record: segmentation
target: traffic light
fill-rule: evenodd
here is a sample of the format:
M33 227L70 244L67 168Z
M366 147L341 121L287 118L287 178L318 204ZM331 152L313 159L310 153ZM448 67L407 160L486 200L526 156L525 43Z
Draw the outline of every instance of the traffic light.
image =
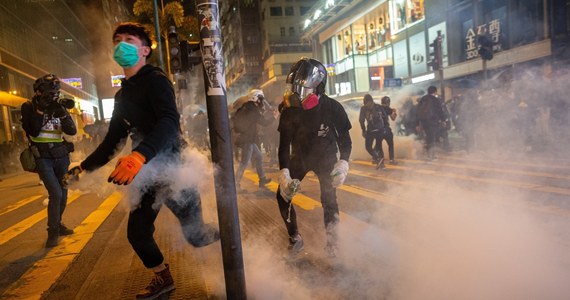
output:
M182 71L190 70L196 65L201 63L200 42L189 42L184 40L180 42L181 60L181 67Z
M440 70L442 66L442 58L441 47L442 41L441 37L438 36L438 37L434 39L432 43L428 44L430 48L428 65L432 70L437 71L435 70Z
M488 34L478 35L477 39L479 46L478 52L482 59L487 60L491 60L493 57L493 42L491 38Z
M182 69L181 52L180 45L177 32L175 30L174 26L171 26L168 35L169 51L170 59L169 64L171 73L179 73Z

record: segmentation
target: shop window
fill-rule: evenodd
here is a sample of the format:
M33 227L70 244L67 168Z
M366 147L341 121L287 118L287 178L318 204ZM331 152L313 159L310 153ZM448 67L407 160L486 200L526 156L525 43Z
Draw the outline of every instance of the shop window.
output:
M401 30L417 21L424 19L425 15L424 4L424 0L396 0L391 3L392 15L394 18L391 22L394 32Z
M528 0L517 2L512 4L510 9L511 15L509 18L512 30L510 32L512 44L512 47L514 47L538 41L544 39L544 30L543 26L544 22L543 4L543 0ZM567 15L567 20L570 20L570 15Z
M344 50L345 56L348 56L353 54L352 38L350 32L350 30L345 30L344 33L344 45L345 49Z
M283 15L282 8L283 7L270 7L270 16L281 16Z

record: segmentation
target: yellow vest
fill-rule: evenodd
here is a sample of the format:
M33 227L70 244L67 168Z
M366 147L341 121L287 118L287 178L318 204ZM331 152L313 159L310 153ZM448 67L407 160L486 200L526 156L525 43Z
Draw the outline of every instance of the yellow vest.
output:
M57 118L51 118L50 119L48 115L44 115L44 125L40 130L39 136L35 137L30 136L31 141L38 143L52 143L63 142L63 133L62 129L61 120Z

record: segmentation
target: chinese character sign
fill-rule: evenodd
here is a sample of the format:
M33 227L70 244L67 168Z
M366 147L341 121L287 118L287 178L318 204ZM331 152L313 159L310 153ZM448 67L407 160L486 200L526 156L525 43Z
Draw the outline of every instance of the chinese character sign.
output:
M502 50L501 35L501 19L494 19L487 23L479 26L467 28L464 36L466 60L468 60L479 57L479 53L478 52L479 46L477 42L477 37L480 35L489 35L493 43L493 51L498 52Z

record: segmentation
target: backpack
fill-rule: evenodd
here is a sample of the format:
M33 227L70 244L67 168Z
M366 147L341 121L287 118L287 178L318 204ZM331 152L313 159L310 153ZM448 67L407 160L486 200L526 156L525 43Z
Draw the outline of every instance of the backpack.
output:
M248 123L247 116L246 108L244 107L240 107L235 113L233 117L233 127L235 132L239 134L240 133L244 133L251 129L251 125L252 124Z
M417 118L420 120L434 120L436 117L436 112L434 108L438 105L439 105L438 101L439 101L435 96L429 95L425 95L427 96L422 97L418 104L417 109Z
M374 106L366 112L367 127L368 131L382 130L385 126L383 110L381 106L377 104L374 104Z

